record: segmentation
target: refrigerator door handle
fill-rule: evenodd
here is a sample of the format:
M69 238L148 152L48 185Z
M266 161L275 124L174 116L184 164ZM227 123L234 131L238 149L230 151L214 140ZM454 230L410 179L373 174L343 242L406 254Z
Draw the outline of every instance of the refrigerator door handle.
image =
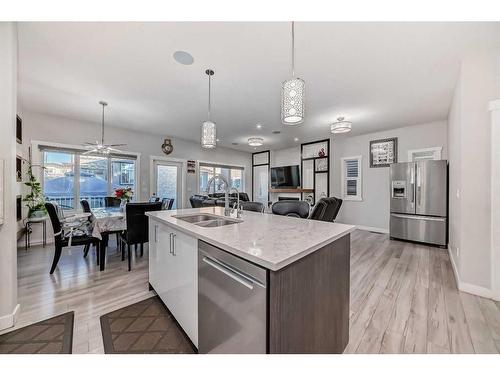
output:
M420 169L417 165L416 181L417 189L416 193L417 195L417 203L420 207L421 201L421 178Z
M414 182L415 176L415 171L414 166L411 167L410 176L411 196L411 203L414 203L415 197L415 180Z

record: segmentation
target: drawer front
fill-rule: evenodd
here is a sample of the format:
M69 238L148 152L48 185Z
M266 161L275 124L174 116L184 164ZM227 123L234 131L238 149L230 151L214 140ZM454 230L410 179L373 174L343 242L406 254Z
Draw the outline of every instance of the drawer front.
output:
M390 236L395 238L432 244L446 246L447 242L447 218L397 214L391 214L390 219Z

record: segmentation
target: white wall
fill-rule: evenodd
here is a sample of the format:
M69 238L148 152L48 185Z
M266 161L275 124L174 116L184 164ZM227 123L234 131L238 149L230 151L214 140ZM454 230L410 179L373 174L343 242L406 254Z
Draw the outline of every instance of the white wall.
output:
M500 64L499 53L477 52L463 60L450 111L449 122L449 141L452 152L454 168L450 168L451 194L454 198L450 200L450 219L456 222L450 234L450 250L460 288L466 291L486 295L490 294L492 274L491 270L492 254L490 235L491 215L490 176L491 171L490 118L488 103L492 100L500 97Z
M362 226L386 232L389 230L389 211L390 207L389 168L369 168L369 141L393 137L398 137L398 162L407 162L407 150L431 147L442 147L442 158L446 160L448 151L447 140L447 121L440 121L427 124L408 126L390 130L356 136L338 136L332 137L331 142L332 153L330 162L333 167L330 184L332 188L330 195L341 197L341 157L362 156L362 201L344 201L336 221L344 223Z
M0 241L1 245L0 258L0 330L14 326L16 314L19 310L17 303L17 262L16 239L17 226L16 221L15 198L17 188L15 180L15 165L16 145L15 134L17 98L17 29L15 23L0 22L0 149L0 157L4 162L4 222L0 227Z
M25 109L22 114L23 124L23 147L29 147L32 140L75 145L79 145L85 142L92 142L100 136L100 123L89 123L43 114L31 112ZM166 157L161 150L161 145L165 137L161 135L152 135L109 126L106 126L105 140L114 143L126 143L124 150L140 153L140 183L139 192L141 200L146 200L150 193L150 156ZM175 150L168 157L173 159L192 160L197 160L243 166L245 170L244 180L246 192L251 196L252 183L251 178L251 153L241 152L235 150L219 147L215 150L203 150L198 143L175 139L171 139ZM193 194L198 193L197 173L186 175L186 188L184 192L184 207L190 207L188 199ZM34 228L33 243L39 242L41 238L37 228ZM51 230L48 236L50 240Z

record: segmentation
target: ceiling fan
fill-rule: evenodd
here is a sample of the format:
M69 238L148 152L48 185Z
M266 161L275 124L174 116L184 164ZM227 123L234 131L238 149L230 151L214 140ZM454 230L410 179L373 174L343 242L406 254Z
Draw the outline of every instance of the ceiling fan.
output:
M94 143L86 142L83 144L88 151L87 151L82 154L89 154L94 153L106 155L110 154L112 152L123 152L115 147L126 146L126 144L104 144L104 110L108 103L103 101L99 101L99 104L102 105L102 112L101 135L101 142L97 141Z

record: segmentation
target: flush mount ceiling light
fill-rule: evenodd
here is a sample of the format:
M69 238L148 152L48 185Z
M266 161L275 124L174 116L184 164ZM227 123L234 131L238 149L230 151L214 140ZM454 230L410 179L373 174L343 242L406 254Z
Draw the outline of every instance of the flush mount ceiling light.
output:
M332 124L331 123L330 129L332 134L338 134L350 132L352 129L352 122L346 121L345 121L344 117L340 117L336 119L338 120Z
M87 142L83 144L87 150L84 154L88 154L95 153L100 154L107 155L113 152L122 152L114 147L126 146L126 144L105 144L104 137L104 113L105 107L109 104L103 101L99 101L99 103L102 107L101 133L101 142L97 141L94 143Z
M175 51L173 55L174 60L181 64L185 65L189 65L193 64L194 60L193 56L187 52L183 51Z
M208 75L208 121L203 122L201 130L201 144L202 148L208 149L212 149L216 148L216 142L217 138L216 133L216 124L210 120L211 108L211 78L214 74L214 71L212 69L208 69L204 72Z
M264 143L264 142L263 138L256 137L252 137L248 139L248 145L254 147L258 147L263 145Z
M294 22L292 22L292 79L283 82L282 87L282 96L281 119L283 124L288 125L296 125L300 124L304 121L305 107L304 109L305 82L301 79L295 77L294 64L295 60L294 53L295 55L294 46Z

